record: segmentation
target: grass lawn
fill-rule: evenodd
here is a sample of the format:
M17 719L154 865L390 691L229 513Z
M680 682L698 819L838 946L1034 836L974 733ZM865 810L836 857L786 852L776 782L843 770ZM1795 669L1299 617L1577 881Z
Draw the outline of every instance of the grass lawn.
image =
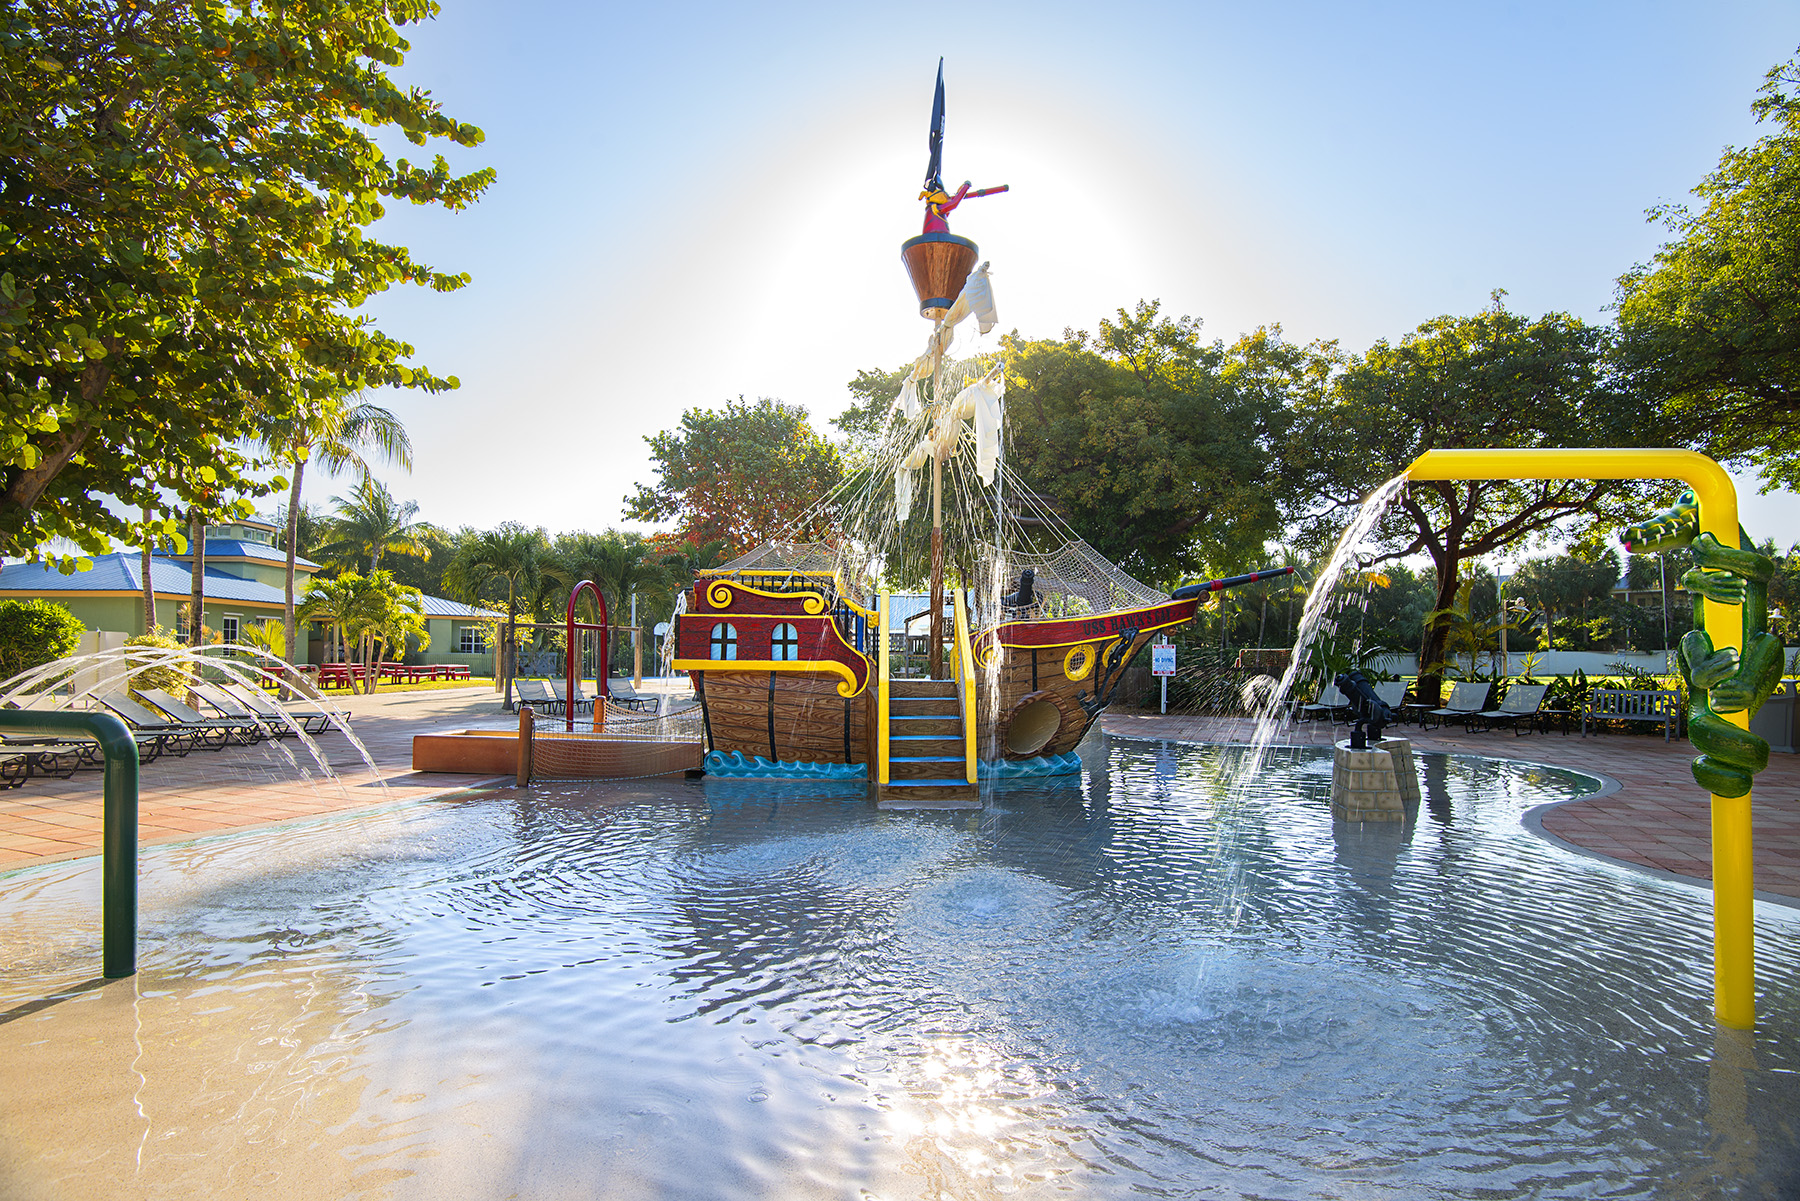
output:
M378 690L382 695L387 693L476 688L493 689L494 682L491 677L475 677L470 679L426 681L411 683L387 681L382 682ZM319 690L326 696L350 696L350 690L346 687Z

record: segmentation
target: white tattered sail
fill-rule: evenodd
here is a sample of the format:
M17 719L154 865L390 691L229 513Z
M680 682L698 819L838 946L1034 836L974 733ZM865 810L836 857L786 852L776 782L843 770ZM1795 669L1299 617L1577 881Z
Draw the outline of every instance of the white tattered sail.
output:
M977 319L979 332L984 335L991 331L998 323L997 314L988 272L989 263L984 262L967 279L960 295L943 319L945 326L953 326L972 313Z
M958 452L964 421L973 422L977 472L984 486L992 486L998 461L1004 387L1003 367L998 365L983 378L963 388L949 404L942 407L928 433L896 467L894 480L897 520L904 523L910 512L914 488L913 474L935 458L947 458ZM915 362L893 403L908 421L916 420L922 411L917 389L918 381L932 375L953 341L955 325L973 314L983 335L991 331L998 323L988 267L985 261L967 280L958 299L934 326L925 352Z

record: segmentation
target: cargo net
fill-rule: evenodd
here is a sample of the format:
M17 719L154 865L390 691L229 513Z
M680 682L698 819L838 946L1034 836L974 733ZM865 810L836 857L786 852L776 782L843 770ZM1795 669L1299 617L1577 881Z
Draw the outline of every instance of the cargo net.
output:
M999 620L1057 619L1107 613L1161 603L1168 595L1141 583L1118 568L1083 540L1076 539L1045 555L1016 550L1002 552L1000 566L1002 577ZM1026 570L1032 572L1029 597L1022 595ZM982 613L981 619L991 619L992 615Z
M564 730L560 719L547 719L532 730L531 781L647 778L700 769L704 751L704 728L699 704L689 704L665 714L640 712L608 701L604 703L604 730L594 732L592 715L576 715L574 730Z

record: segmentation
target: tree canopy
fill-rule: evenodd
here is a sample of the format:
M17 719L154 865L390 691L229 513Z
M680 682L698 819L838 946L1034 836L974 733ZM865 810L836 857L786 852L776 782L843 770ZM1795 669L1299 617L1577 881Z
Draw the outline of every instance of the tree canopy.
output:
M654 485L639 484L635 493L625 498L625 518L650 522L674 521L676 538L698 545L721 540L733 556L780 535L800 541L819 536L829 525L829 514L819 510L806 524L795 524L838 485L844 471L838 448L813 430L804 408L764 397L750 403L740 396L717 410L695 408L685 411L677 427L647 438L658 479Z
M1301 393L1282 462L1305 493L1319 502L1302 523L1332 531L1381 483L1402 473L1419 454L1436 447L1643 446L1660 438L1652 413L1617 374L1610 353L1611 332L1562 313L1533 319L1505 310L1498 292L1493 307L1472 317L1436 317L1393 345L1384 340L1349 362L1328 388ZM1436 567L1436 611L1453 608L1465 562L1547 533L1568 519L1586 517L1595 537L1628 520L1645 506L1652 485L1632 481L1468 481L1414 482L1372 537L1371 563L1424 553ZM1423 663L1443 662L1447 622L1434 623L1422 649Z
M1203 341L1198 319L1164 317L1153 300L1100 323L1098 336L1068 332L1061 341L1008 340L1008 465L1107 557L1151 579L1167 580L1211 566L1256 558L1281 528L1281 481L1270 451L1287 430L1287 398L1314 369L1314 351L1283 341L1278 330L1259 330L1231 344Z
M1652 220L1663 220L1678 237L1620 280L1618 308L1624 351L1646 392L1665 401L1674 430L1718 458L1757 465L1769 482L1800 489L1800 89L1800 59L1772 68L1752 108L1759 121L1773 125L1773 131L1748 148L1726 148L1718 167L1693 190L1702 205L1698 213L1678 204L1651 209Z
M418 146L434 138L473 147L482 131L444 115L426 92L398 87L387 75L409 48L398 29L436 13L431 0L297 0L283 5L105 4L18 0L0 13L0 432L0 555L28 555L59 535L93 552L132 532L106 498L130 512L151 509L158 534L176 534L172 515L189 502L264 492L235 443L253 432L258 417L284 420L370 386L455 387L455 380L406 362L413 351L355 312L368 297L400 281L453 290L468 280L414 260L406 249L364 236L389 198L459 209L475 200L493 177L486 169L458 176L440 156L425 166L389 157L366 131L392 125Z

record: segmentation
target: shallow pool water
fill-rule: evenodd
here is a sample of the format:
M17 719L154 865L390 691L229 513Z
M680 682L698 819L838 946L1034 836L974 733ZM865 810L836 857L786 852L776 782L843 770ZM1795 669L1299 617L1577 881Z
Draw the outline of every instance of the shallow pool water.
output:
M97 860L0 877L0 1196L510 1197L1782 1197L1800 1194L1800 911L1758 906L1759 1027L1754 1037L1718 1035L1711 1020L1709 894L1561 850L1520 827L1526 809L1593 790L1588 777L1525 765L1421 755L1426 802L1406 826L1332 822L1327 751L1277 751L1254 788L1231 791L1237 750L1092 740L1082 776L1006 788L981 813L881 814L843 786L718 781L536 786L147 851L138 977L93 987L99 957Z

